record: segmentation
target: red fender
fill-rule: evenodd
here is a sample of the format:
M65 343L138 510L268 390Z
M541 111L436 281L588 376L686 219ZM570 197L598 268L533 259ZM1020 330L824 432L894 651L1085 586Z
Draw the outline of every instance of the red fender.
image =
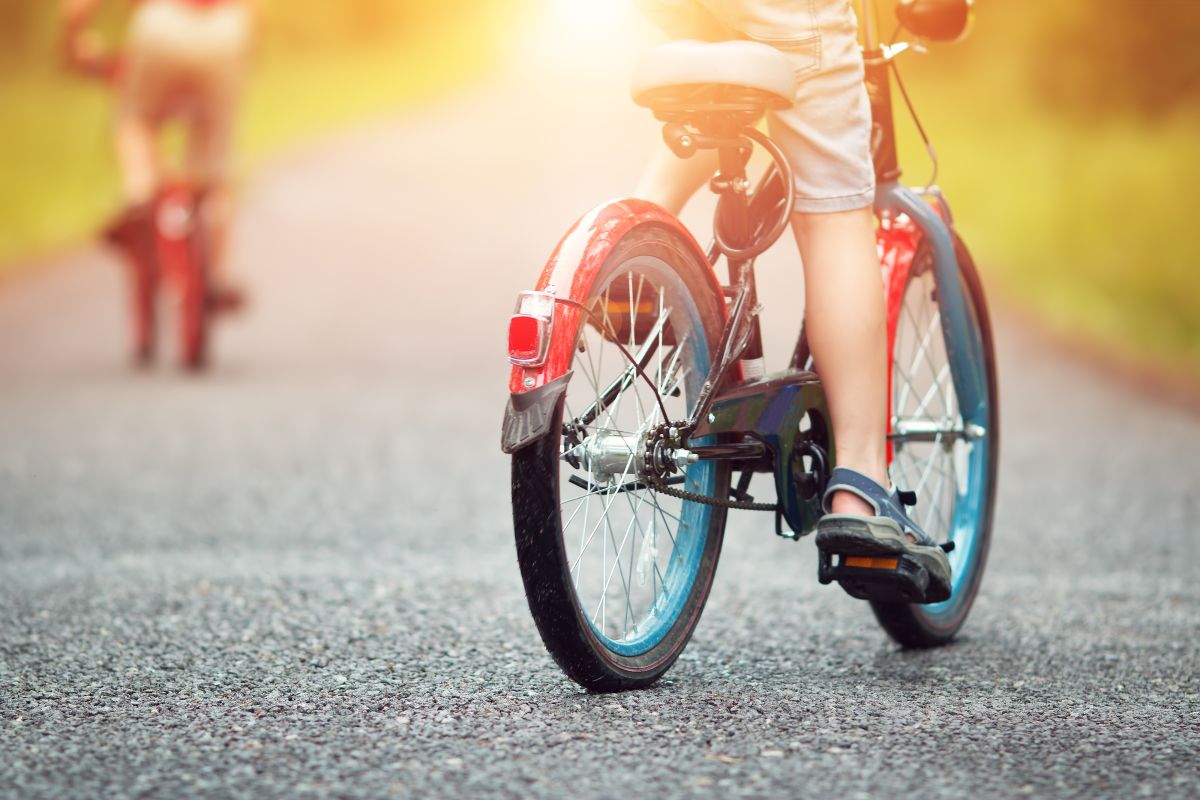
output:
M882 271L886 302L887 346L889 383L892 370L892 362L899 317L920 231L906 217L877 229L876 236Z
M603 203L579 219L560 241L540 274L535 288L581 304L585 302L594 280L618 242L631 230L642 225L656 225L672 229L693 248L700 262L708 263L703 250L685 226L673 215L653 202L629 198ZM510 393L518 394L538 388L565 374L569 368L577 339L582 312L578 306L567 303L555 303L549 354L542 366L529 368L513 366L509 384ZM714 294L721 294L720 282L711 268L705 271Z
M899 319L907 286L917 249L923 235L921 229L905 214L885 219L876 231L877 246L881 263L886 302L887 348L887 372L889 404L893 393L894 351ZM930 195L926 198L942 218L950 225L949 213L941 195ZM887 447L887 457L889 464L894 456L890 440ZM888 431L891 432L891 413L889 412Z

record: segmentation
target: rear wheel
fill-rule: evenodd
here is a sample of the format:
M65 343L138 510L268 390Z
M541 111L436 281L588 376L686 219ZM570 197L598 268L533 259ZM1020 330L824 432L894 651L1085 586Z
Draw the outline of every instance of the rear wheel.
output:
M179 321L180 327L182 362L187 369L197 370L204 368L207 364L208 353L209 303L209 283L198 232L193 232L187 243L187 262L182 275Z
M133 343L133 360L136 366L147 366L153 360L156 340L156 303L158 276L157 266L151 254L147 249L132 255L129 260L129 267L131 279L131 324Z
M918 503L909 513L935 541L954 543L948 556L952 571L952 595L946 602L924 605L872 602L873 611L883 627L897 641L907 646L926 647L946 643L960 629L973 603L984 570L991 537L998 453L998 403L996 370L990 321L979 277L966 247L956 238L956 252L967 310L964 330L942 330L951 323L939 311L931 251L924 245L916 253L904 294L893 347L891 462L891 479L899 486L916 492ZM980 402L975 410L964 412L958 401L953 363L947 356L945 333L954 341L973 341L985 359L981 369L976 370Z
M568 675L590 691L612 691L647 686L659 678L678 657L695 628L712 583L724 532L725 508L648 489L640 471L659 425L685 419L697 400L719 338L723 319L722 298L713 293L703 274L709 267L680 234L658 226L642 226L625 235L598 273L583 302L588 314L575 343L571 377L547 435L514 453L512 473L513 507L518 556L530 609L549 652ZM720 499L728 497L729 467L709 461L687 465L675 479L677 489ZM639 376L626 354L643 366Z

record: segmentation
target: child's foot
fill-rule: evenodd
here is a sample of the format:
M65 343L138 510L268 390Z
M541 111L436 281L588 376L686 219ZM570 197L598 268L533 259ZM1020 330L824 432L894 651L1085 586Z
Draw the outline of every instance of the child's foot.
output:
M897 490L890 493L875 481L856 471L845 468L835 468L826 490L824 503L828 513L817 524L816 546L823 552L845 556L907 555L925 569L929 576L928 596L949 597L951 570L945 552L905 513L903 500L910 499ZM845 513L840 510L857 499L866 513ZM835 500L838 508L839 513L834 513Z
M110 245L132 258L137 258L141 247L148 239L152 215L152 207L148 204L135 204L127 207L107 223L102 232L102 238Z
M215 313L235 313L241 311L246 303L246 294L242 289L232 284L220 284L210 288L208 296L208 305L210 310Z

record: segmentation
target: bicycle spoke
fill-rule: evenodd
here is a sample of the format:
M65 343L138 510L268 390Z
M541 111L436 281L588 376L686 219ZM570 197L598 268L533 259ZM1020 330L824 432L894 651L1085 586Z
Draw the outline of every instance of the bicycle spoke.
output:
M629 528L627 527L619 547L613 534L607 515L605 519L606 542L611 541L614 547L614 563L613 570L608 571L601 590L602 603L605 602L614 572L619 572L624 588L625 586L626 602L628 606L630 591L622 569L620 571L620 560L621 550L628 538ZM606 553L601 565L603 569L607 569L607 556Z

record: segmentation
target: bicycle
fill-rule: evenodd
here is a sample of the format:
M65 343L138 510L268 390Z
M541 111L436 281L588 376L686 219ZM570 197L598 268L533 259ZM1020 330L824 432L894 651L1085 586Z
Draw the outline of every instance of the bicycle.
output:
M105 231L105 237L125 255L131 278L131 324L134 362L144 366L152 361L156 351L158 327L158 298L164 281L172 286L181 365L190 370L201 370L207 365L212 292L209 282L207 241L203 221L203 197L186 182L176 181L167 184L159 191L147 213L124 217L115 225Z
M752 78L730 83L704 66L714 44L672 43L651 51L658 75L704 76L704 80L641 80L633 99L656 112L668 145L682 158L701 148L716 148L721 166L709 186L719 195L711 245L706 251L676 218L652 203L629 199L604 204L585 215L560 241L532 290L521 292L509 326L510 394L500 444L512 457L512 493L516 548L527 600L545 646L567 675L590 691L611 691L648 686L664 674L683 650L697 623L713 581L729 509L772 512L777 535L797 540L814 530L835 452L827 408L802 325L788 369L744 380L742 368L762 357L753 263L786 230L792 215L792 169L777 146L754 126L766 109L791 105L789 64L767 45L743 42L738 47L756 47L765 66ZM819 556L818 579L868 601L885 632L904 646L927 647L948 643L961 628L977 594L990 542L998 450L997 384L991 329L981 282L940 190L917 191L900 185L889 72L907 43L881 45L873 3L863 0L864 55L875 129L877 239L887 300L891 416L888 451L893 479L915 492L917 520L947 551L953 573L950 597L927 597L928 575L908 557ZM901 6L901 24L916 36L934 40L956 39L965 30L970 0L918 0ZM777 501L758 502L748 493L752 476L772 475ZM771 164L753 187L745 166L755 144L769 155ZM724 256L729 282L719 282L714 269Z

